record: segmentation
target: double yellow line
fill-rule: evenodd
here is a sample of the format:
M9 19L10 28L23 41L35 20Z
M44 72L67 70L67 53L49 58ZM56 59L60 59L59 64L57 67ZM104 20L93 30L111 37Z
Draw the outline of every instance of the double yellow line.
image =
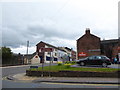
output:
M42 83L47 84L53 84L66 85L84 85L97 86L120 86L120 84L80 84L76 83L78 84L72 83L54 83L48 82L50 83L46 82L42 82Z

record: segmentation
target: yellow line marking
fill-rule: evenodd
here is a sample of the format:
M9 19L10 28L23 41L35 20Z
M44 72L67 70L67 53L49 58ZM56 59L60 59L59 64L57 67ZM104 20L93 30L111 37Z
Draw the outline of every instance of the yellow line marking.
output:
M116 84L75 84L71 83L73 84L69 83L49 83L43 82L41 83L50 84L55 84L68 85L84 85L97 86L120 86L120 85Z

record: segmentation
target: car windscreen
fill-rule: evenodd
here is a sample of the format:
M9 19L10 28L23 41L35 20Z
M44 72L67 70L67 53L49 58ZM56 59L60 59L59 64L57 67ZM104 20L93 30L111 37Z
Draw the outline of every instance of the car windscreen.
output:
M103 59L110 59L108 57L104 56L100 57Z

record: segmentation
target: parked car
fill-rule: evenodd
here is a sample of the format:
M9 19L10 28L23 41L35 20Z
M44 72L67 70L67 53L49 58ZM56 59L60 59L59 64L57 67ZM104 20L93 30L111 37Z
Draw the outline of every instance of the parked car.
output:
M78 60L80 61L77 61L77 64L80 64L81 66L90 65L102 65L104 67L108 67L106 66L111 65L111 62L109 58L105 56L91 56L81 59Z

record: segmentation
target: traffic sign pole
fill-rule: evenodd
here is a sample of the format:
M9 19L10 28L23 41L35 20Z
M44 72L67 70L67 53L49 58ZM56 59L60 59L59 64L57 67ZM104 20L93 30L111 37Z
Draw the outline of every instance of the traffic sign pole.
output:
M43 73L44 67L44 62L43 64L44 59L42 59L42 72L41 77L43 77Z
M49 68L49 77L51 77L50 73L51 71L51 61L52 57L51 56L51 51L50 53L50 57Z
M50 56L49 69L49 78L51 75L50 76L51 67L52 56L51 53L53 52L53 48L47 48L41 47L39 50L39 52L50 52ZM42 72L41 77L43 77L43 72L44 64L42 60ZM43 59L44 61L44 56Z

